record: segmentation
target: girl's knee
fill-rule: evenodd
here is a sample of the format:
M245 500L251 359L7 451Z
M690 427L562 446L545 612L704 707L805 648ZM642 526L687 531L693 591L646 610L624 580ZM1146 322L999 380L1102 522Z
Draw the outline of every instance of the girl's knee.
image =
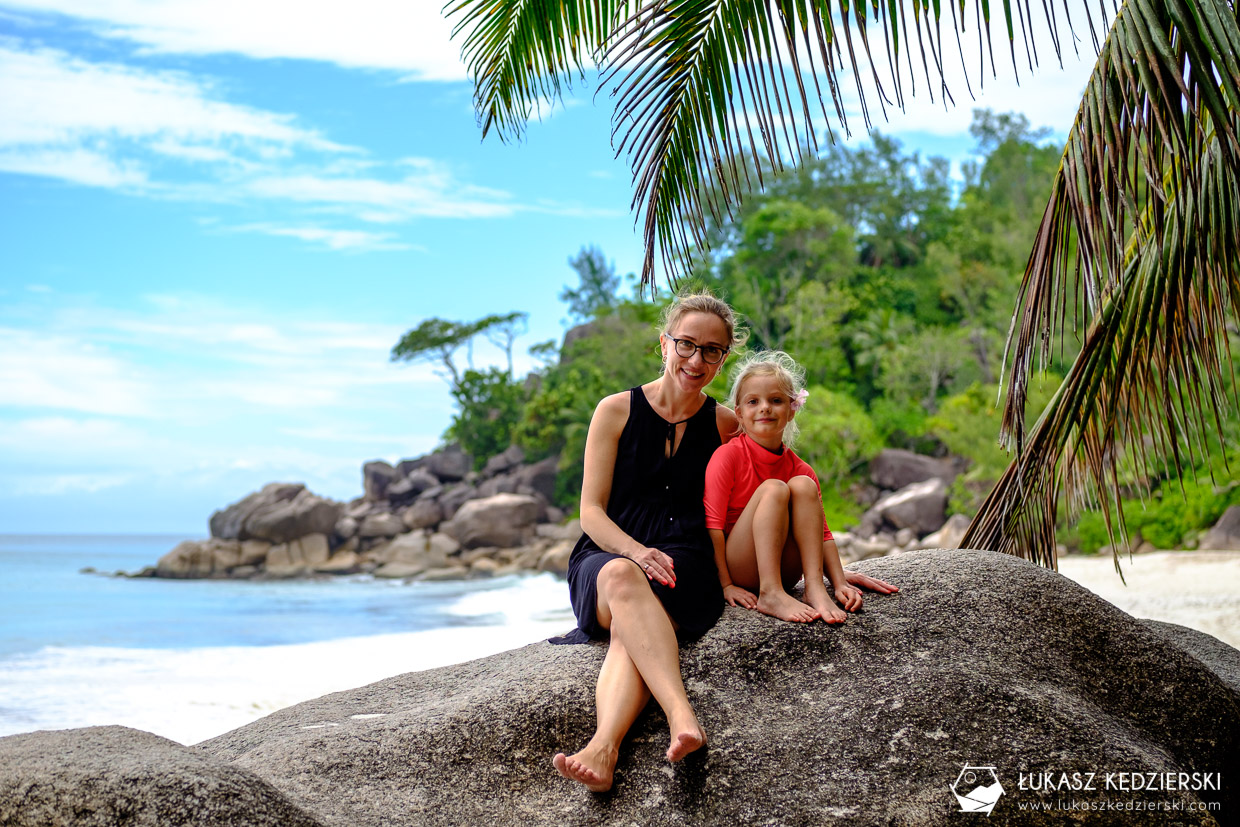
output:
M786 484L791 496L799 498L812 497L816 500L818 499L818 487L815 481L811 477L803 475L792 477Z
M755 495L772 496L782 498L788 498L790 491L789 484L781 480L775 479L767 479L760 483L755 491Z

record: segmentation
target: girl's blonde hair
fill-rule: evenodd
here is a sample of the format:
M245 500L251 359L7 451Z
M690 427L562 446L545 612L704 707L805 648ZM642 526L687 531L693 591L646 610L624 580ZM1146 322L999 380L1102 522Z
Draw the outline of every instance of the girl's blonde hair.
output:
M661 335L668 335L687 313L700 312L714 315L725 323L728 347L739 347L747 338L747 332L738 328L735 311L725 302L706 289L697 292L681 295L665 308L661 319L659 331Z
M736 367L733 376L729 399L730 406L736 411L740 402L742 386L747 379L757 376L773 376L777 378L784 393L788 396L790 403L804 390L805 370L788 354L780 350L752 352L743 357ZM784 431L783 440L788 447L792 447L800 431L795 416L789 422Z

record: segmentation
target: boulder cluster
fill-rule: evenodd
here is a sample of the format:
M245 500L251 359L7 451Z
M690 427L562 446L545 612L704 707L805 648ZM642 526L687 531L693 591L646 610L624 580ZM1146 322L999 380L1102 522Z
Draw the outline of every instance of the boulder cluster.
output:
M842 558L847 562L929 548L957 548L970 520L962 514L947 515L948 490L963 468L963 460L957 457L936 458L897 449L885 449L871 460L869 466L869 484L851 492L867 508L858 525L847 531L833 532Z
M363 495L345 504L318 496L299 483L273 483L211 515L209 540L186 540L164 555L147 574L173 578L278 578L365 573L384 578L450 579L500 575L523 570L566 571L568 555L581 530L576 520L560 526L564 514L551 504L556 471L555 457L526 465L521 448L514 446L489 460L480 472L472 471L472 459L456 446L393 465L376 459L363 465Z

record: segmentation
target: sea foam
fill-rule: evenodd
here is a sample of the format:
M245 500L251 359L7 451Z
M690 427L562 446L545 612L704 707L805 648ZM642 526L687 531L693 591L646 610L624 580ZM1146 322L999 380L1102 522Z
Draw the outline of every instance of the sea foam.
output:
M514 580L512 586L464 594L446 609L466 625L429 630L273 646L223 646L186 649L148 649L90 646L50 647L0 660L0 736L37 730L118 724L145 730L188 745L234 729L281 708L332 692L353 688L391 676L475 659L560 634L574 625L565 584L548 575Z

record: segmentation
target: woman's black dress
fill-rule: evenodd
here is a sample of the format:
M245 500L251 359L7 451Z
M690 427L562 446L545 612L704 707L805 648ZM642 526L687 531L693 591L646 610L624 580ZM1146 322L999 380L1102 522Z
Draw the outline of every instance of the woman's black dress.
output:
M651 587L679 628L681 636L698 636L713 626L722 614L723 598L710 538L705 526L703 494L706 465L721 443L716 422L715 400L708 398L695 415L688 419L680 442L671 458L665 455L669 434L677 423L670 423L655 413L640 386L630 390L630 415L619 440L607 513L620 529L640 543L669 555L674 560L675 589L650 580ZM599 626L596 616L597 575L606 562L622 557L600 549L589 536L583 534L570 556L567 579L578 628L562 638L552 639L557 643L584 643L591 639L606 639L609 631Z

